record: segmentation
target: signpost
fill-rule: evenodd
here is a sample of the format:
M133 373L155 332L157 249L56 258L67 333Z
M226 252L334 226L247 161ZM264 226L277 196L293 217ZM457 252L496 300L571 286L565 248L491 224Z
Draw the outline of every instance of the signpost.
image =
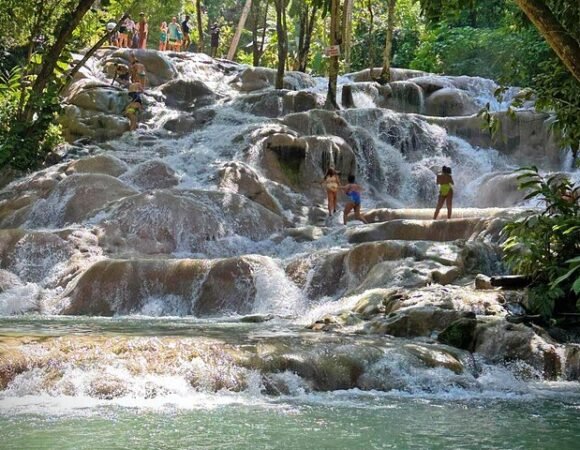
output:
M333 45L333 46L326 47L324 52L327 57L333 57L340 56L340 46L338 45Z

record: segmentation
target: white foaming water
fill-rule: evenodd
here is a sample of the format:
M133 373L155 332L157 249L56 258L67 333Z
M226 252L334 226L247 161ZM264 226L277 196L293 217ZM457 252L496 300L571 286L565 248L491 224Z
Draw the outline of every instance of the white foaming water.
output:
M42 300L44 296L43 290L37 283L27 283L26 285L13 287L2 292L0 292L0 315L14 315L39 311L41 307Z
M284 270L275 261L268 259L265 263L254 267L253 271L254 283L256 290L255 301L253 307L253 312L261 314L268 313L273 313L279 315L294 315L304 310L305 304L305 297L303 293L287 276Z

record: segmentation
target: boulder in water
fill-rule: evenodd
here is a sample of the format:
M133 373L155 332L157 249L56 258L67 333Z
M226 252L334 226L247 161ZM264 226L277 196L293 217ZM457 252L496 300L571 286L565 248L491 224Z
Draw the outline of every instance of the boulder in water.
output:
M283 219L260 205L238 194L203 191L158 190L129 197L111 205L104 213L99 239L102 246L112 253L135 252L145 254L171 253L177 251L200 252L207 242L231 234L237 234L254 239L263 239L283 227Z
M230 162L223 165L218 172L219 178L218 187L220 191L237 193L244 196L268 209L276 214L281 214L281 210L276 200L270 193L256 171L249 165L239 162Z
M141 260L103 260L92 265L75 283L71 284L63 294L63 298L68 300L67 305L61 313L71 315L86 315L107 316L139 313L151 315L185 315L191 313L193 297L197 285L202 281L208 270L207 263L202 260Z
M151 160L138 165L121 177L123 181L144 191L148 190L172 188L179 184L179 178L175 171L168 165L162 161L158 160Z
M248 67L242 71L232 83L236 88L243 92L249 92L274 87L276 78L276 70L263 67ZM286 71L284 75L284 89L297 90L314 87L316 84L310 76L301 72Z
M473 318L463 317L453 322L438 335L438 339L441 343L469 351L473 350L475 331L477 324L477 320Z
M404 220L401 219L377 224L370 224L363 227L351 228L347 230L347 235L349 242L354 243L388 240L418 240L441 241L451 241L459 239L468 239L475 233L485 227L485 220L479 219L424 220Z
M113 177L118 177L127 171L128 165L124 162L114 156L107 154L103 154L74 161L68 165L65 172L68 176L77 173L88 173L109 175Z
M230 258L216 261L211 267L200 290L199 295L194 305L193 311L195 315L201 317L234 314L248 314L252 312L256 293L256 288L253 274L256 267L264 264L267 258L259 256L246 256L235 258Z
M365 329L368 333L386 334L398 337L407 337L430 336L432 332L442 330L461 317L463 313L453 310L447 310L429 306L400 309L389 315L384 317L378 316L366 324Z
M36 203L30 215L29 222L33 227L59 227L69 224L82 223L94 215L108 203L117 200L136 194L136 191L112 176L101 174L77 174L69 176L59 183L46 200L41 200Z
M453 88L442 88L428 96L425 103L425 114L432 116L450 117L457 116L470 116L477 113L480 109L471 96L466 92L462 90Z
M191 110L207 106L215 103L217 96L205 83L197 80L185 80L179 79L168 82L161 87L161 90L165 96L165 104L170 107L182 110Z
M148 85L153 86L159 86L172 80L177 77L177 71L173 62L164 52L159 52L154 50L134 49L120 49L109 55L108 59L114 61L121 61L128 65L130 59L129 55L132 53L145 67L147 72L146 77Z
M481 354L494 363L507 363L517 361L522 361L528 364L537 373L521 373L520 376L533 378L538 377L555 378L562 373L563 366L556 347L553 343L535 333L533 329L522 324L515 324L496 319L478 323L475 333L474 351Z

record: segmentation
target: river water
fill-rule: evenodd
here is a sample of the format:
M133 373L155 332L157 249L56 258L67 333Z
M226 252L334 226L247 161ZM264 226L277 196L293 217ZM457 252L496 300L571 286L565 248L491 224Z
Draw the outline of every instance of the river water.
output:
M409 385L388 392L356 389L315 392L297 388L289 394L273 396L251 387L241 392L226 390L211 392L191 388L175 378L161 381L162 375L149 373L149 381L172 386L172 390L159 395L148 395L136 388L116 398L97 398L93 395L67 395L61 390L46 390L37 385L33 374L0 394L0 426L3 438L0 449L154 449L158 448L221 449L372 449L376 448L553 449L577 449L580 436L580 386L576 383L519 380L508 373L497 370L476 388L453 386L435 378L430 386L413 385L411 380L420 374L409 374ZM2 338L46 339L105 337L114 341L122 338L161 339L166 338L210 340L214 342L256 344L278 336L284 339L296 339L308 333L284 320L266 324L244 324L234 318L206 321L190 318L83 318L38 316L5 318L1 320ZM136 377L129 384L143 383Z

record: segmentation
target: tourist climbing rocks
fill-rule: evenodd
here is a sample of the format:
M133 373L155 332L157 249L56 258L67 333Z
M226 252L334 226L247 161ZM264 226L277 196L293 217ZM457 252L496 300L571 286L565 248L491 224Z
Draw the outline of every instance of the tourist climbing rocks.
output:
M329 168L326 173L323 180L320 183L324 185L326 189L328 205L328 211L330 217L336 212L337 201L337 197L338 191L340 187L340 180L337 173L333 168Z
M146 86L146 71L145 67L137 58L132 52L129 57L130 61L130 68L131 82L135 83L137 82L141 84L144 90Z
M168 29L167 22L163 21L165 22L161 22L160 31L159 51L166 51L167 49L168 35Z
M343 219L345 226L347 223L349 213L354 209L355 217L356 219L364 223L368 222L360 215L361 199L361 193L363 189L360 185L355 182L355 175L348 175L348 184L341 187L350 200L345 206L343 215Z
M111 84L112 86L116 80L121 86L125 88L129 86L130 82L130 70L127 65L118 63L119 64L115 64L115 72Z
M130 125L129 130L133 131L137 129L138 120L139 114L143 108L143 102L142 98L143 90L143 86L138 82L133 82L129 87L129 94L130 101L125 110L125 116L129 119Z
M168 46L169 50L174 51L179 51L181 44L181 38L182 34L180 25L177 22L177 17L173 16L171 22L168 26L168 36L169 34Z
M145 16L145 12L140 12L140 19L137 26L139 37L139 43L138 48L144 49L147 48L148 28L148 23Z
M438 174L436 181L439 186L439 196L436 208L434 215L434 220L436 220L442 207L446 202L447 214L448 219L450 219L452 214L453 186L454 184L452 176L452 171L450 167L444 166L443 165L441 173Z
M190 31L191 31L189 23L190 17L189 15L186 15L184 20L181 25L183 35L183 39L182 43L183 51L188 51L189 47L191 43L190 36Z
M211 28L210 30L211 34L211 45L210 56L215 58L217 54L217 50L219 46L220 30L220 29L217 23L214 23Z

